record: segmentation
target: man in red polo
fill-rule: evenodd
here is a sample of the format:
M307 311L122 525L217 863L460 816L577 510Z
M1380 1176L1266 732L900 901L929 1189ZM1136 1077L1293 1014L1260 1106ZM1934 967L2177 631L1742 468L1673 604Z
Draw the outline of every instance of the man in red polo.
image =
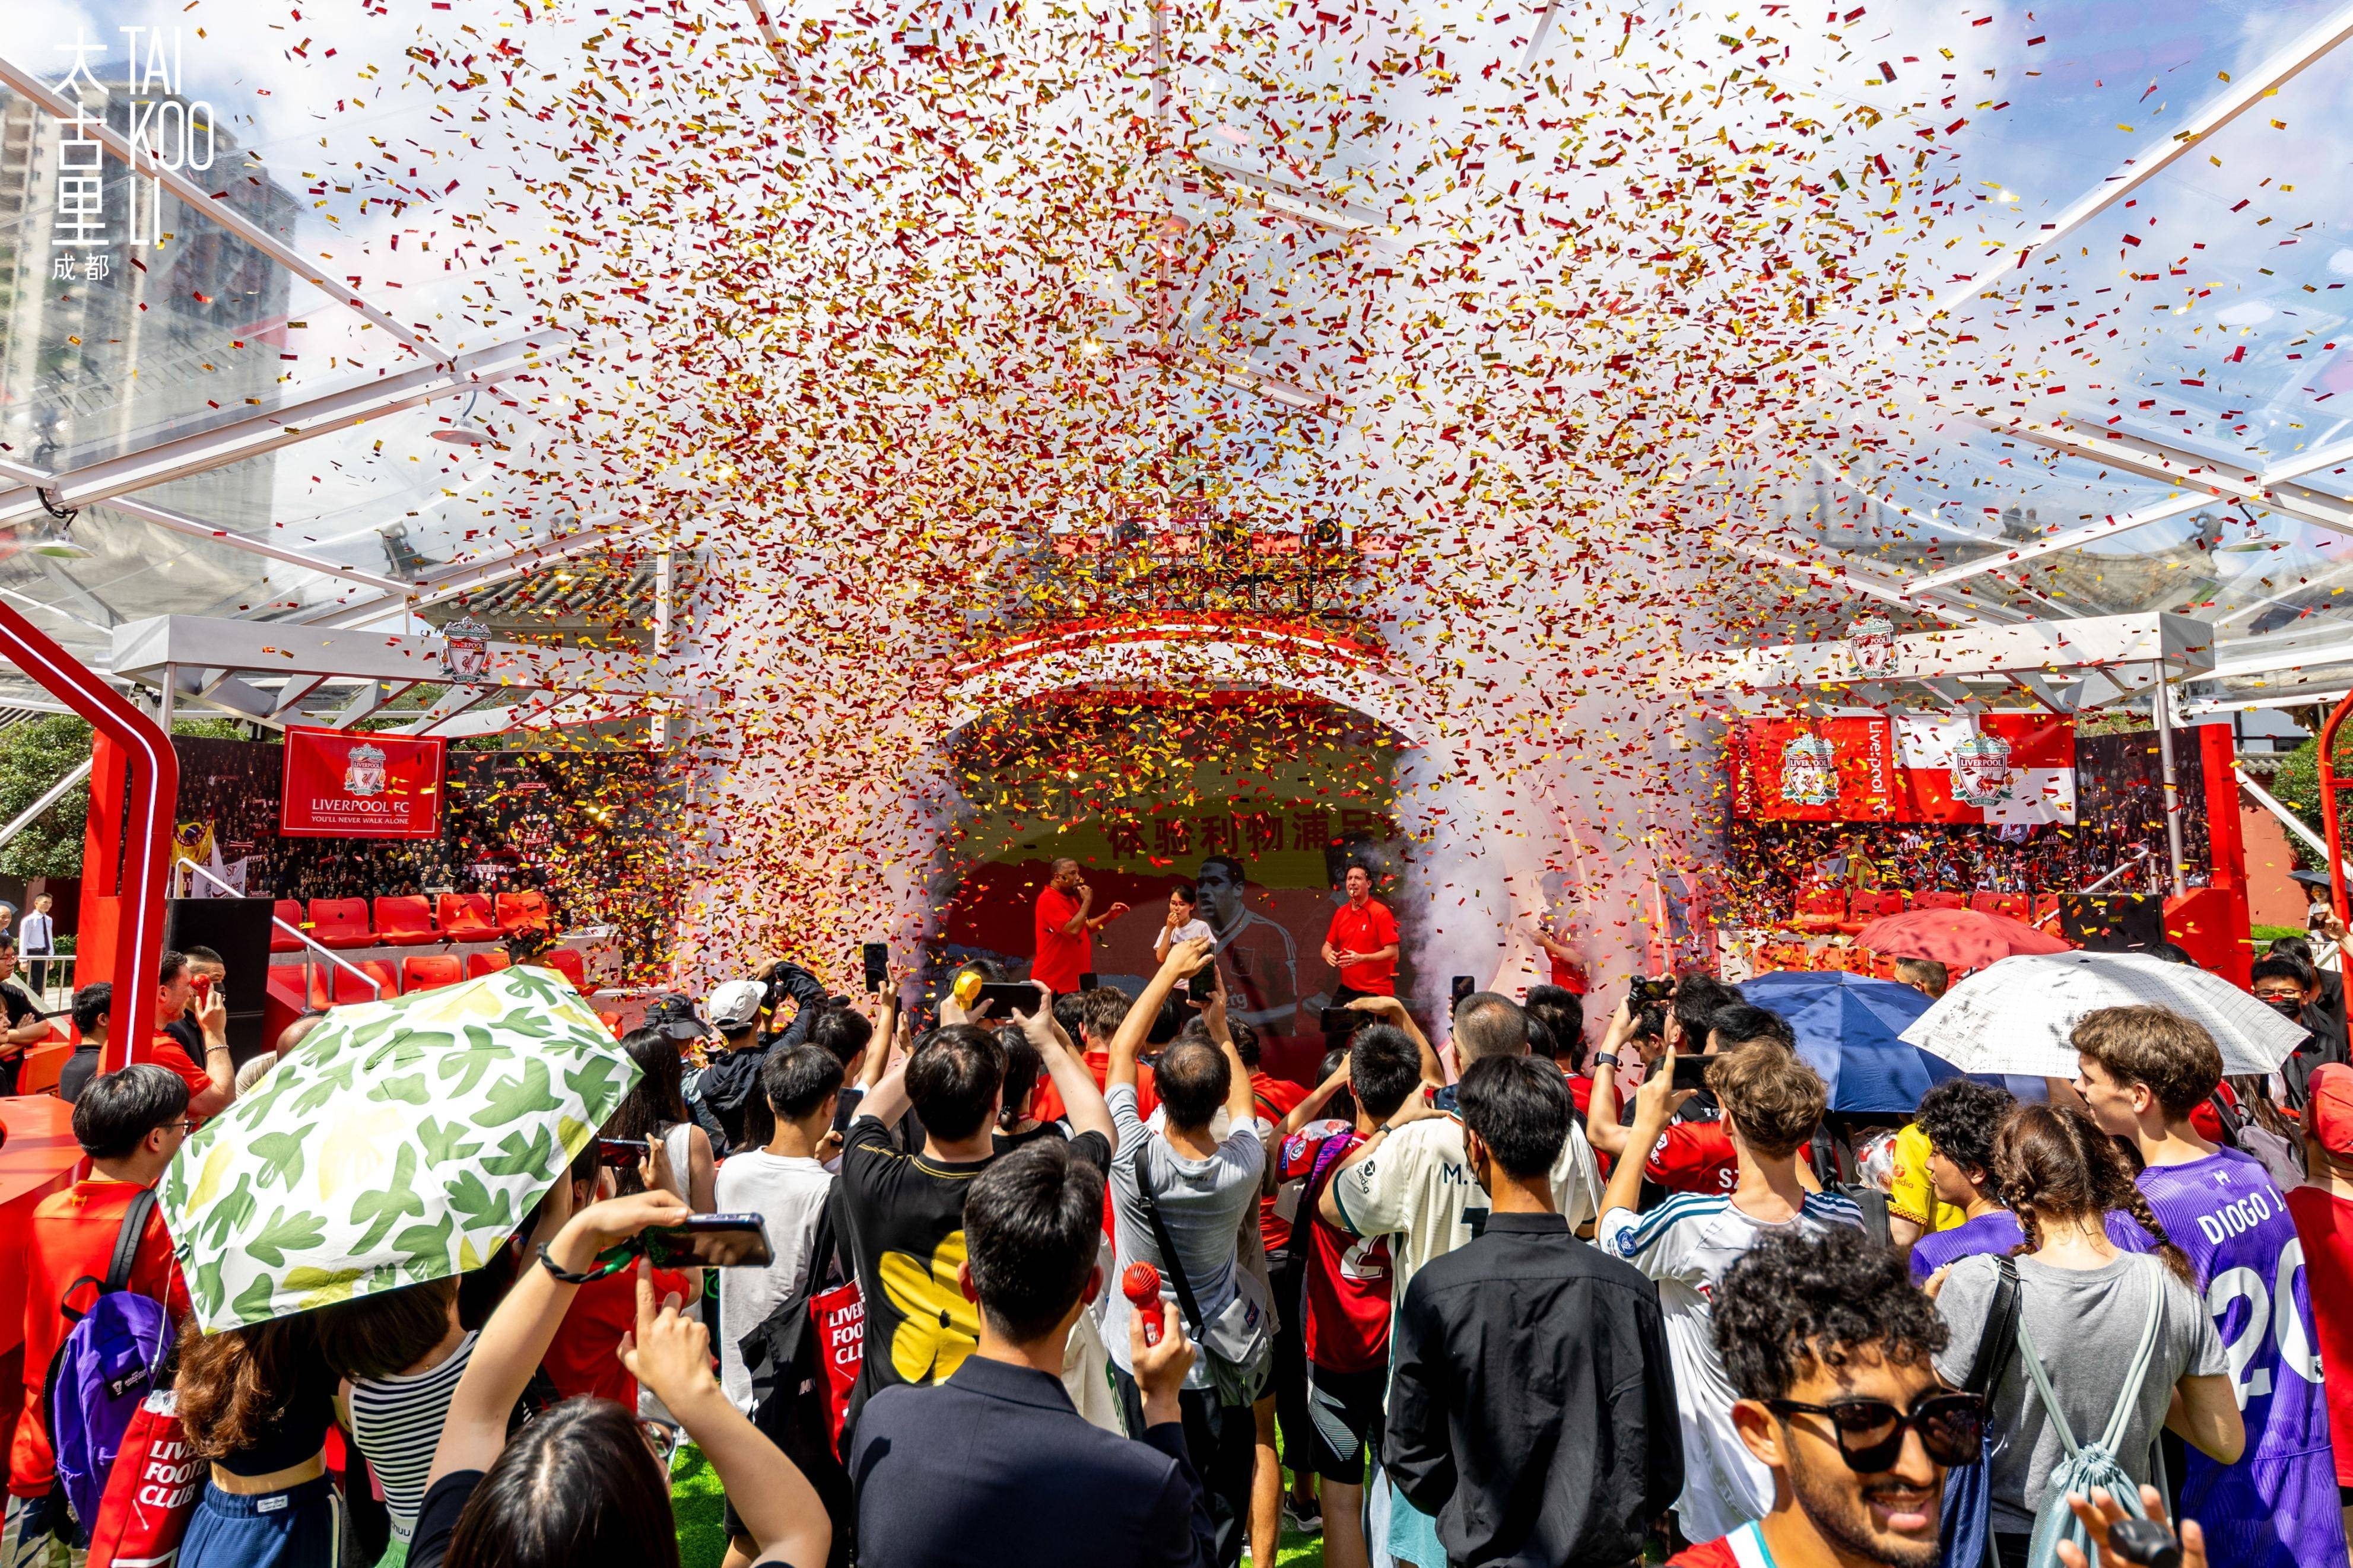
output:
M1371 875L1364 866L1352 864L1345 877L1347 902L1335 911L1321 950L1324 961L1338 971L1339 982L1330 1005L1342 1008L1361 996L1394 996L1397 962L1399 951L1398 930L1390 910L1370 897Z
M69 1327L65 1306L87 1312L97 1292L89 1281L104 1279L134 1198L155 1183L175 1156L191 1126L186 1089L180 1078L153 1063L95 1078L74 1104L74 1136L91 1163L91 1173L67 1190L41 1199L25 1229L24 1399L11 1441L5 1546L11 1562L31 1560L37 1543L69 1522L53 1490L54 1465L43 1396L51 1363ZM189 1312L188 1297L159 1207L149 1208L136 1245L126 1289L162 1302L175 1320Z
M156 1023L148 1059L173 1071L189 1086L189 1113L200 1121L221 1113L235 1098L235 1066L226 1037L227 1013L223 989L217 983L207 985L195 1008L195 1021L202 1034L205 1058L202 1067L164 1026L183 1017L195 995L195 976L186 954L166 951L160 964Z
M1081 989L1081 978L1092 970L1092 933L1129 909L1128 904L1113 902L1103 915L1092 915L1092 891L1083 879L1077 860L1062 857L1053 862L1048 884L1041 890L1035 906L1035 954L1030 977L1059 995Z

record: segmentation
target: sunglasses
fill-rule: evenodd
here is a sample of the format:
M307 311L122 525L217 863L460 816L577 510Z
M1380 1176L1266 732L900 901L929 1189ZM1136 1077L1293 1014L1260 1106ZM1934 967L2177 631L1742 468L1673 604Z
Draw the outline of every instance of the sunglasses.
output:
M1860 1398L1826 1405L1783 1400L1766 1401L1767 1407L1781 1418L1800 1414L1820 1415L1831 1423L1841 1454L1851 1469L1864 1473L1884 1472L1897 1461L1907 1428L1916 1431L1931 1461L1948 1469L1978 1462L1989 1413L1982 1396L1968 1393L1947 1393L1927 1396L1907 1415L1886 1399Z

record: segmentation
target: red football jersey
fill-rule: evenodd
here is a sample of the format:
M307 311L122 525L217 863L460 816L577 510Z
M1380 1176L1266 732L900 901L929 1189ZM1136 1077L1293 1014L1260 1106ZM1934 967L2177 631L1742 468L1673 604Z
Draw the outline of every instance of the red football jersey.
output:
M1672 1191L1717 1194L1732 1193L1737 1181L1736 1152L1720 1121L1688 1121L1671 1124L1654 1146L1644 1166L1644 1176Z
M1360 1372L1387 1366L1393 1278L1386 1236L1357 1238L1324 1222L1315 1211L1322 1192L1341 1163L1363 1139L1348 1124L1329 1121L1315 1122L1283 1142L1278 1166L1278 1180L1307 1178L1298 1213L1309 1225L1311 1242L1304 1279L1303 1349L1312 1363L1335 1373Z

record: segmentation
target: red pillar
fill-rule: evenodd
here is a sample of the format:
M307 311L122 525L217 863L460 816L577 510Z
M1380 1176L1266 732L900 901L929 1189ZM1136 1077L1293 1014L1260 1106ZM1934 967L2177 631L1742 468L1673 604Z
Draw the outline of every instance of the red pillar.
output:
M90 723L96 731L83 879L83 899L76 972L85 982L96 978L101 964L86 954L104 952L103 972L113 986L108 1047L100 1068L110 1071L146 1058L155 1029L155 989L162 950L179 768L170 739L159 724L9 606L0 603L0 654Z

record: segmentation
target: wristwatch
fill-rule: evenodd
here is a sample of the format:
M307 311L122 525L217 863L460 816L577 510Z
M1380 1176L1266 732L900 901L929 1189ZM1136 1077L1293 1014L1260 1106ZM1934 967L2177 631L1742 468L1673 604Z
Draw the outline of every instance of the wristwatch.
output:
M1619 1057L1612 1053L1599 1052L1594 1054L1590 1059L1594 1064L1614 1068L1621 1065Z

